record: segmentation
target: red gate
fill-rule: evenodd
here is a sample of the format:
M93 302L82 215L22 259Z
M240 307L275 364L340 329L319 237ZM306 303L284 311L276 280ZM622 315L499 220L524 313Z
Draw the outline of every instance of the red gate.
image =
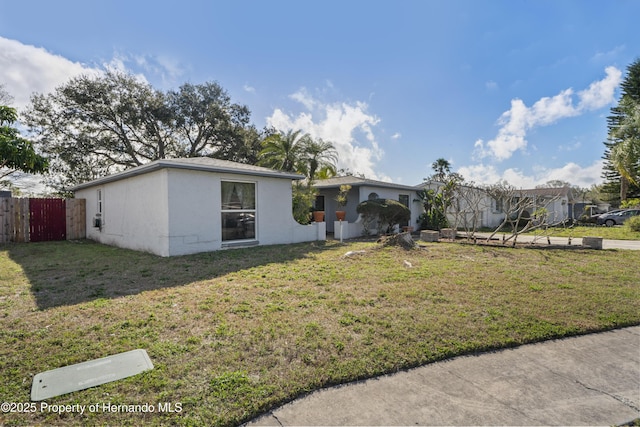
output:
M66 210L65 199L47 199L31 198L29 202L30 218L30 241L34 242L41 241L62 240L66 240Z

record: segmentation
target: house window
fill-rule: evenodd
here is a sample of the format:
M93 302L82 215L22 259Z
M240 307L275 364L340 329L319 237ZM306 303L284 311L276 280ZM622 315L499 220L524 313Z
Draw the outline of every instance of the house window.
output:
M96 200L97 198L96 214L94 220L94 226L100 228L104 225L105 221L104 214L104 195L102 189L97 189Z
M227 182L223 181L221 184L221 208L222 230L222 241L256 239L256 208L255 183L239 182Z
M379 199L379 195L377 193L373 192L368 195L368 200L375 200Z
M502 213L504 212L504 205L503 200L502 198L493 199L495 200L495 212Z
M313 209L316 211L324 211L325 209L325 196L321 195L317 196L316 197L314 203Z
M409 208L409 195L400 194L399 197L399 202L408 208ZM405 221L399 224L400 227L404 227L409 225L409 221Z
M97 213L100 215L102 215L103 211L103 206L102 189L98 189L97 192Z

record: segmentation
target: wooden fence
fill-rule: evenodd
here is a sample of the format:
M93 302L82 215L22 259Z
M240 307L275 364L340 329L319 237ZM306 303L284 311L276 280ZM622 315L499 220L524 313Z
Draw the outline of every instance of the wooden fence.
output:
M71 240L86 238L86 199L39 199L17 198L0 198L0 243L54 240Z

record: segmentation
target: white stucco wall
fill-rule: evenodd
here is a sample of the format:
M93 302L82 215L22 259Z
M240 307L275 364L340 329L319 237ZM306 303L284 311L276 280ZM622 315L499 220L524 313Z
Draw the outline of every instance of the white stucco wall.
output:
M170 255L179 255L216 250L228 247L255 244L265 245L295 243L304 241L325 240L325 234L318 231L319 225L304 226L297 223L292 216L292 203L291 180L238 174L227 174L175 169L170 169L169 174L169 209ZM221 181L255 183L256 199L256 238L245 241L222 241L221 222Z
M262 178L257 191L257 202L259 211L257 220L260 244L283 244L326 239L326 223L319 224L301 225L292 217L292 181L274 178Z
M101 243L153 253L162 256L182 255L217 250L229 247L258 244L263 245L292 243L326 239L326 224L299 225L292 216L291 180L286 179L227 173L218 173L185 169L164 168L160 170L76 191L76 197L87 199L87 237ZM256 238L239 241L222 241L221 211L221 181L250 182L255 184L256 194ZM97 189L103 189L103 226L101 230L93 227L93 220L97 211Z
M163 169L145 174L76 191L75 197L86 199L87 238L106 244L120 247L149 252L163 256L169 255L169 242L167 196L167 170ZM98 210L97 191L102 190L103 205L102 228L95 228L93 222Z
M169 241L169 255L182 255L221 249L222 239L220 210L221 202L221 182L220 175L214 173L181 169L167 169L168 177L168 219Z

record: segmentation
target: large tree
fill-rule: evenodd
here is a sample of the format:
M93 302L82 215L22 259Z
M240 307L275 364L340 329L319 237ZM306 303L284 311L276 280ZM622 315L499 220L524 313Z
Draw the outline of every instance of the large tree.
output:
M32 144L30 141L20 136L18 129L13 126L17 119L17 113L15 109L7 106L0 106L0 178L3 178L17 171L29 173L43 173L47 171L48 165L47 159L36 153Z
M639 115L640 103L640 59L636 59L627 69L627 73L621 84L621 97L619 103L611 109L611 115L607 118L608 130L608 136L605 142L605 152L603 157L605 161L603 175L605 182L603 188L604 192L612 194L612 200L618 200L623 201L628 197L640 197L640 183L638 183L640 158L640 119Z
M34 136L35 143L52 160L52 170L60 180L53 185L61 188L163 158L209 156L237 160L233 153L238 153L241 158L249 158L246 152L247 146L256 148L254 133L249 125L249 110L244 106L233 104L225 91L216 83L207 83L199 85L185 84L175 91L162 92L132 75L116 71L108 71L98 76L82 76L74 78L48 95L37 94L32 97L31 105L25 116L25 122ZM253 138L253 143L247 144L247 138Z
M237 147L244 145L245 128L249 127L250 113L248 107L232 103L230 98L224 89L218 84L214 82L208 82L200 85L184 84L176 91L168 92L168 105L172 113L175 126L175 132L174 136L179 145L180 155L187 157L191 157L207 155L222 158L230 158Z

